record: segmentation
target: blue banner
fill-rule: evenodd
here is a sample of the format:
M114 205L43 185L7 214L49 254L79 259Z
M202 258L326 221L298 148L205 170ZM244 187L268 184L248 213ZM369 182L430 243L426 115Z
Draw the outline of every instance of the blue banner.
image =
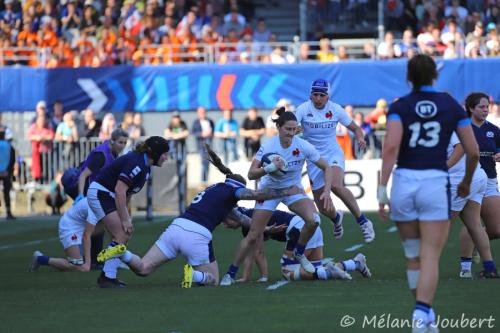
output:
M364 60L327 64L270 65L266 64L244 65L219 65L191 64L171 66L147 66L135 67L121 66L98 68L61 69L0 68L0 111L32 111L39 100L46 100L50 105L58 99L63 102L65 110L92 108L97 111L158 111L193 110L200 106L218 110L226 108L244 109L254 106L267 109L274 107L279 99L286 98L296 105L308 99L310 84L316 78L326 78L331 84L331 100L343 105L373 106L380 97L390 101L409 92L410 87L405 78L407 60L377 61ZM471 91L482 91L492 96L496 101L500 101L500 87L496 78L500 72L500 58L438 61L439 77L436 86L438 90L447 91L461 102Z

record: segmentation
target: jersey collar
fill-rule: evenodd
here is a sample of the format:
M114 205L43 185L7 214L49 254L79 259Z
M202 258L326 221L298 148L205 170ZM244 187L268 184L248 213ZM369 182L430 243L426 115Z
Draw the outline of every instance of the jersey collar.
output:
M423 92L436 92L435 88L433 86L427 85L425 86L421 86L419 90Z

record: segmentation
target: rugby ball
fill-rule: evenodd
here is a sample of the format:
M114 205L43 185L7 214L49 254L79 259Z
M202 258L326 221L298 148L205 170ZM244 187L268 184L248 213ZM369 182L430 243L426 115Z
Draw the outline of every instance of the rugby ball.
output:
M275 171L271 173L272 176L281 177L279 176L284 176L287 172L287 163L285 159L280 155L277 153L266 153L268 154L264 154L261 160L262 166L265 167L270 164L271 164L273 160L277 158L282 160L284 165L282 168Z

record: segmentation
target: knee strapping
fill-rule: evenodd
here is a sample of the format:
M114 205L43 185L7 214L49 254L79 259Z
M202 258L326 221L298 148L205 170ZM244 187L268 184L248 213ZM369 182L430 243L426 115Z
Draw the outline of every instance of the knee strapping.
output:
M410 259L414 259L419 257L420 247L420 239L407 239L403 241L402 242L406 258Z
M420 273L420 270L407 270L407 277L408 285L410 290L415 290L417 287L419 277Z

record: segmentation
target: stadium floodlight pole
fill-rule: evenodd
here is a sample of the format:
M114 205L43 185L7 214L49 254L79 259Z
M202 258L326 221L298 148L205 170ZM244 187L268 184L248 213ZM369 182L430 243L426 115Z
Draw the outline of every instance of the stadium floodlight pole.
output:
M300 37L301 41L306 41L307 39L307 0L301 0L299 4L299 19Z
M379 0L378 3L378 35L379 43L383 40L384 36L384 0Z

